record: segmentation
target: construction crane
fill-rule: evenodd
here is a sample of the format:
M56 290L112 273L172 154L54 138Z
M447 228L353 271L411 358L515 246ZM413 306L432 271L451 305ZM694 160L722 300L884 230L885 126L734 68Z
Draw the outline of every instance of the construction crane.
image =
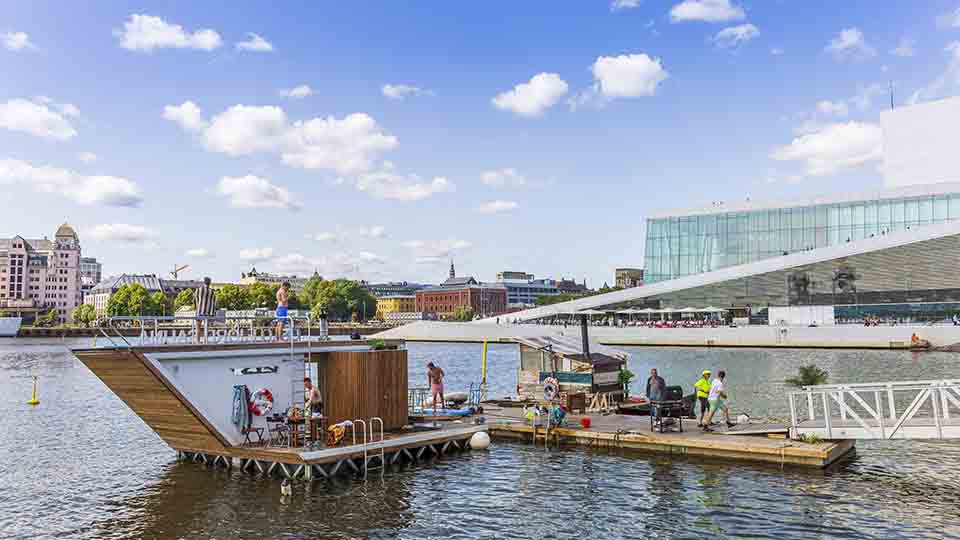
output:
M172 279L178 279L178 274L183 271L191 267L187 264L181 266L177 266L176 263L172 272L170 272Z

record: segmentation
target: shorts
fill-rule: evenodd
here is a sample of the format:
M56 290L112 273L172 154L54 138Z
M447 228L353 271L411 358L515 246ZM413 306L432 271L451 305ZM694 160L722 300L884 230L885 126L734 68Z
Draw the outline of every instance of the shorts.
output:
M700 412L702 416L709 408L709 402L707 397L699 397L696 399L698 399L700 406Z
M436 383L431 385L431 391L433 396L435 396L439 394L443 394L443 385L441 384L436 384Z
M709 400L709 408L710 412L715 412L726 408L725 402L721 399L717 399L713 400Z
M279 318L283 318L287 317L288 313L288 308L285 306L279 306L276 310L276 317Z

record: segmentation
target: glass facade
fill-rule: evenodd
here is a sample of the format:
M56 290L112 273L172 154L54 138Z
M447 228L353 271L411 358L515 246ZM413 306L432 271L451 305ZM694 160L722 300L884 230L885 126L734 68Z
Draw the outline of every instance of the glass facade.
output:
M792 253L831 246L915 227L960 219L960 192L909 197L885 198L815 205L647 219L645 250L645 282L652 283L710 271Z

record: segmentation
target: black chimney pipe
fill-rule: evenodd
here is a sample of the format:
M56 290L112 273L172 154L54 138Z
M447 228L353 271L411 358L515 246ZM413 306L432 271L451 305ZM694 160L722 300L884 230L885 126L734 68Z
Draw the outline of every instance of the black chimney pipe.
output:
M588 330L587 315L580 315L581 328L582 350L584 355L589 361L590 359L589 338L588 334Z

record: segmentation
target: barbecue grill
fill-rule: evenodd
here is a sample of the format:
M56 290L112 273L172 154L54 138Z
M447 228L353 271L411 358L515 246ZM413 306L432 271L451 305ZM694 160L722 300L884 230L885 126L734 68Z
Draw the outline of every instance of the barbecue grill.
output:
M666 386L662 396L663 399L650 402L650 409L651 431L656 431L660 433L676 430L683 433L682 421L684 414L684 409L683 388L680 386Z

